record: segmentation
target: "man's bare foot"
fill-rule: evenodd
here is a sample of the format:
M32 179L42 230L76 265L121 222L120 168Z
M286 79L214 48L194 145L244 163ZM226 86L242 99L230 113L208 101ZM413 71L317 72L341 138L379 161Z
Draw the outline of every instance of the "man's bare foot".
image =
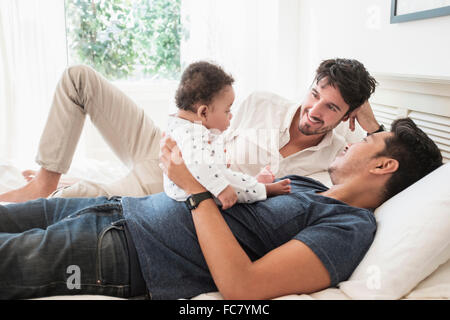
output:
M41 168L34 177L28 180L24 173L24 177L28 182L26 185L20 188L4 193L0 195L0 202L23 202L39 198L45 198L49 196L52 192L56 190L61 174L54 172Z
M37 171L33 170L24 170L22 173L23 176L27 182L29 182L33 179L34 179L37 173Z
M69 186L74 184L80 180L79 178L67 176L65 175L61 175L61 179L60 177L57 187L57 188L61 188ZM26 181L30 182L32 180L36 177L37 171L33 170L25 170L21 172Z
M269 183L265 185L266 189L267 197L270 197L280 195L287 194L291 192L290 179L286 179L273 183Z

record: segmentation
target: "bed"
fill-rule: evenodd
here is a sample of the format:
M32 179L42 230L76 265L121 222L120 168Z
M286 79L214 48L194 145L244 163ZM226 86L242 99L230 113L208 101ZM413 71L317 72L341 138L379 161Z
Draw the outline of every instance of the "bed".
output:
M377 299L450 299L450 129L450 79L386 74L375 74L379 86L370 101L377 119L388 128L393 119L400 117L409 116L435 141L441 150L445 165L386 202L375 211L378 228L373 244L360 264L349 279L340 283L337 287L310 294L281 296L275 299L292 300L324 300ZM82 177L105 182L113 171L117 178L117 172L123 168L107 166L94 161L70 170L72 178ZM25 183L20 170L12 164L2 163L0 167L0 193L19 186ZM103 299L112 300L117 298L102 296L79 295L49 297L41 299L82 299L94 300ZM219 292L208 292L191 299L218 300L222 299ZM312 176L328 185L330 184L328 176L324 171Z

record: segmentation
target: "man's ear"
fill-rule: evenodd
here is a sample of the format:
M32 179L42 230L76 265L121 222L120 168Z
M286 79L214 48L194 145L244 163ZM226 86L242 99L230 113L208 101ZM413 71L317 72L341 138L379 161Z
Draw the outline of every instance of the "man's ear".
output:
M209 110L208 106L204 105L200 105L197 109L197 116L201 118L202 119L206 120L208 115Z
M391 174L397 171L399 167L399 163L396 159L384 157L380 158L376 161L374 167L369 171L373 174Z

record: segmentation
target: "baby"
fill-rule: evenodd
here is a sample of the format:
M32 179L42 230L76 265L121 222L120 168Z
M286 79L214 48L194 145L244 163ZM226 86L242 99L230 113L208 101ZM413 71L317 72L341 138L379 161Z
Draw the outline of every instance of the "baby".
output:
M218 134L228 129L232 115L230 110L235 98L232 85L234 80L231 76L225 73L221 67L207 62L200 61L189 65L183 73L176 94L176 104L179 110L177 114L169 116L168 126L166 132L177 143L187 167L193 176L210 192L218 199L223 209L228 209L237 202L248 203L263 200L271 196L290 193L290 179L285 179L274 183L274 177L267 166L255 178L240 172L229 170L225 162L225 151L217 138ZM189 195L171 181L164 174L164 189L167 195L177 201L185 201Z

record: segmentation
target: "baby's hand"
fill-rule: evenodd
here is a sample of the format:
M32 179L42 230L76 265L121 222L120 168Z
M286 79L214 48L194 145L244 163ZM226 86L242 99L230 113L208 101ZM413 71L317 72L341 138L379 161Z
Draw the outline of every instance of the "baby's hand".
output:
M291 190L290 181L290 179L283 179L283 180L273 183L266 184L266 189L267 197L277 196L278 195L289 194Z
M260 171L256 177L257 181L264 184L271 183L274 181L275 177L271 171L269 165L267 165Z
M231 207L236 203L238 198L236 193L232 186L230 185L229 185L218 195L217 199L218 198L222 204L222 208L223 210L227 209Z

